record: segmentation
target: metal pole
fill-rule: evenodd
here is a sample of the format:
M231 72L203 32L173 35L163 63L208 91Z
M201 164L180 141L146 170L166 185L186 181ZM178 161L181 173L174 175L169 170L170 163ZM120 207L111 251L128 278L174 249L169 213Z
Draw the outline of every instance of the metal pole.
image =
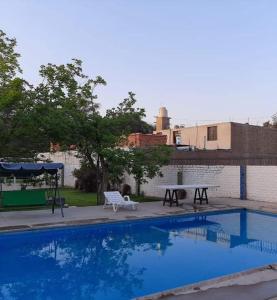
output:
M2 192L2 177L0 177L0 205L2 205L2 195L3 197Z
M54 196L52 204L52 213L54 213L56 201L57 193L58 181L57 172L55 175L55 187Z
M61 212L62 217L64 217L63 209L63 205L62 198L61 198L58 186L57 184L57 192L58 198L60 202L60 206Z
M99 180L100 182L99 177L99 154L97 157L97 165L96 169L97 167L96 173L97 189L97 204L98 206L100 201L99 196Z

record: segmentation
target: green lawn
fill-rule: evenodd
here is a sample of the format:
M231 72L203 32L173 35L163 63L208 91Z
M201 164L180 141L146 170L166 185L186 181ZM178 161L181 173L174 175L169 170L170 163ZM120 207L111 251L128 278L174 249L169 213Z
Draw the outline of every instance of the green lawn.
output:
M81 191L70 188L65 188L61 190L61 196L65 197L66 201L67 204L71 206L75 205L76 206L85 206L96 205L96 193L89 193L81 192ZM132 195L130 198L135 201L142 202L159 201L160 199L152 197L147 197L139 196Z
M96 193L88 193L80 191L75 189L69 188L62 188L60 192L61 196L65 198L65 203L69 205L70 206L87 206L96 205L97 197L96 198Z
M96 205L96 193L90 193L82 192L78 190L71 188L64 188L60 190L60 195L65 198L65 203L69 205L70 206L92 206ZM45 206L21 206L17 207L0 207L0 211L7 211L26 210L43 209L47 207ZM134 195L130 198L135 201L141 202L160 201L160 198L137 196Z

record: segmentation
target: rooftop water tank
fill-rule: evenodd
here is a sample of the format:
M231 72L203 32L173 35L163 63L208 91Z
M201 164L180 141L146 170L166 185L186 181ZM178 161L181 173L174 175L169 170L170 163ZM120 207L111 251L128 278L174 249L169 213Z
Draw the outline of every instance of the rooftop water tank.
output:
M166 108L165 107L161 107L159 110L159 117L168 117L168 112Z

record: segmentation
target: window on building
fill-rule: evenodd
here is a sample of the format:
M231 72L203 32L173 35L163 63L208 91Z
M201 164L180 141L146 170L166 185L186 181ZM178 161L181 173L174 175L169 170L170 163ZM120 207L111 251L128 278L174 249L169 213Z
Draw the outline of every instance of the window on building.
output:
M217 140L217 126L210 126L212 127L208 127L207 130L207 139L208 141L212 141Z
M176 136L176 145L181 145L182 143L181 136Z
M173 143L177 145L181 145L182 143L181 137L181 133L178 131L174 131L173 134Z

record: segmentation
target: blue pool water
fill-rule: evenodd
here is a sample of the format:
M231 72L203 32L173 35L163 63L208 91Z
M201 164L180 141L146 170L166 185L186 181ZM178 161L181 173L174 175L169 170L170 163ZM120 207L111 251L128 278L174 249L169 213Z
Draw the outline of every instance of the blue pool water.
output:
M41 230L30 232L0 234L0 299L114 299L127 299L160 291L264 265L277 262L277 216L243 210L234 210L217 213L209 213L190 216L167 217L136 221L124 222L101 225L80 226L62 229Z

